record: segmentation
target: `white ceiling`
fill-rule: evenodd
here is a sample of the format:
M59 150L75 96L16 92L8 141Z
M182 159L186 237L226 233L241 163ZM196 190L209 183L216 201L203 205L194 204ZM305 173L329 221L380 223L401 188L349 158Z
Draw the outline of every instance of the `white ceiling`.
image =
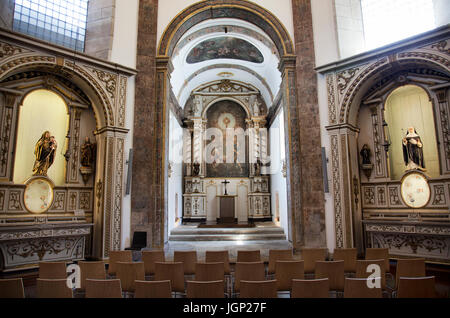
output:
M184 107L192 91L199 86L214 81L224 79L235 80L251 84L259 89L267 107L272 106L273 98L277 95L281 82L281 75L278 69L279 59L276 52L274 52L274 44L266 34L260 29L254 25L241 20L229 19L215 19L205 21L191 28L180 40L174 50L175 54L172 58L174 70L171 76L171 85L181 107ZM205 40L224 36L228 36L242 39L251 43L261 52L264 58L264 62L260 64L236 59L215 59L189 65L186 61L187 56L194 47ZM228 28L228 32L225 34L225 26L235 26L240 28ZM223 26L223 31L216 30L218 26Z

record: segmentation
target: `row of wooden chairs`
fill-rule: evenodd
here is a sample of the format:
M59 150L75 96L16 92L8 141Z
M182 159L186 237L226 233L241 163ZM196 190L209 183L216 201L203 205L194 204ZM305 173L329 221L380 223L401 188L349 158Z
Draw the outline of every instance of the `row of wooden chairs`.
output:
M434 283L434 277L408 278L400 277L397 298L435 298ZM292 279L290 298L329 298L330 283L328 278L308 280ZM86 279L86 298L122 298L121 279L98 280ZM276 280L254 281L242 281L240 283L240 298L277 298L279 284ZM221 298L225 297L223 280L217 281L188 281L186 297L191 298ZM135 281L135 298L172 298L171 280L162 281ZM37 279L37 294L39 298L73 298L73 290L68 288L66 279ZM382 291L378 288L367 288L367 279L361 278L345 278L344 298L382 298ZM25 298L22 278L0 280L0 298Z

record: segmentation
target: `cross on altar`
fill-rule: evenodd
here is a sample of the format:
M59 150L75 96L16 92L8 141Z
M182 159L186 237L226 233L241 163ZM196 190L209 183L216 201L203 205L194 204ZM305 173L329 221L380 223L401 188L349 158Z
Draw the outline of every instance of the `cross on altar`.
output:
M226 186L228 186L226 185L230 183L230 182L226 180L223 182L222 183L224 184L225 188L224 195L228 195Z

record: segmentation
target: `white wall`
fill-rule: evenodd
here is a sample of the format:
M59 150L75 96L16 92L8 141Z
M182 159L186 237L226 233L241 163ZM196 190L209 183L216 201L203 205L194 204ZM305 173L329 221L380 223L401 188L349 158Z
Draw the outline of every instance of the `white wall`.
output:
M433 2L435 14L435 21L436 27L438 27L450 23L450 1L448 0L434 0Z
M170 177L168 180L168 234L176 225L177 227L176 218L181 219L182 215L183 191L182 161L183 157L182 155L183 143L183 130L179 125L172 111L169 111L169 161L171 162L172 172Z
M316 60L316 66L324 65L339 60L339 50L337 40L337 34L333 1L325 0L313 0L312 5L313 24ZM318 86L318 96L321 132L321 141L322 147L325 147L327 158L331 158L330 138L328 133L325 128L328 124L328 103L326 79L324 75L317 74ZM325 193L325 215L326 233L327 246L331 253L335 246L335 228L334 213L333 198L331 194L332 188L331 178L332 174L330 162L328 162L327 167L328 177L328 181L330 193Z
M191 5L201 1L195 0L172 0L159 1L158 8L158 17L157 38L158 44L166 28L175 17L185 9ZM291 0L255 0L254 3L273 13L285 27L291 37L292 41L294 41L294 30Z
M284 111L281 109L269 130L271 162L271 208L274 222L283 228L286 235L288 237L287 196L287 190L286 179L283 175L282 170L282 161L286 159L284 126ZM278 224L276 219L277 213L277 209L278 208L280 220ZM279 206L277 207L277 195L278 194L278 200Z
M360 0L335 0L336 12L336 22L337 26L340 56L341 59L352 56L365 51L365 43L363 22L362 17L361 4Z
M136 68L137 42L138 18L139 0L117 0L115 10L114 36L111 57L111 61L131 68ZM134 107L135 93L135 76L129 79L127 87L126 116L125 126L129 131L126 138L124 151L125 159L124 164L128 159L129 151L133 146ZM122 222L121 245L122 249L130 246L132 238L131 227L131 195L125 195L126 184L128 175L127 174L128 167L125 163L124 170L125 170L123 183L124 195L122 203Z

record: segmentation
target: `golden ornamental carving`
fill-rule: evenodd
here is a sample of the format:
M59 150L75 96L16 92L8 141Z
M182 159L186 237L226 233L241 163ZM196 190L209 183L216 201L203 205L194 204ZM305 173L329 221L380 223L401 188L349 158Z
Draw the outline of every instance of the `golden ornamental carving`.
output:
M1 42L0 43L0 58L4 58L12 56L16 54L24 53L22 48L13 46L7 43Z

